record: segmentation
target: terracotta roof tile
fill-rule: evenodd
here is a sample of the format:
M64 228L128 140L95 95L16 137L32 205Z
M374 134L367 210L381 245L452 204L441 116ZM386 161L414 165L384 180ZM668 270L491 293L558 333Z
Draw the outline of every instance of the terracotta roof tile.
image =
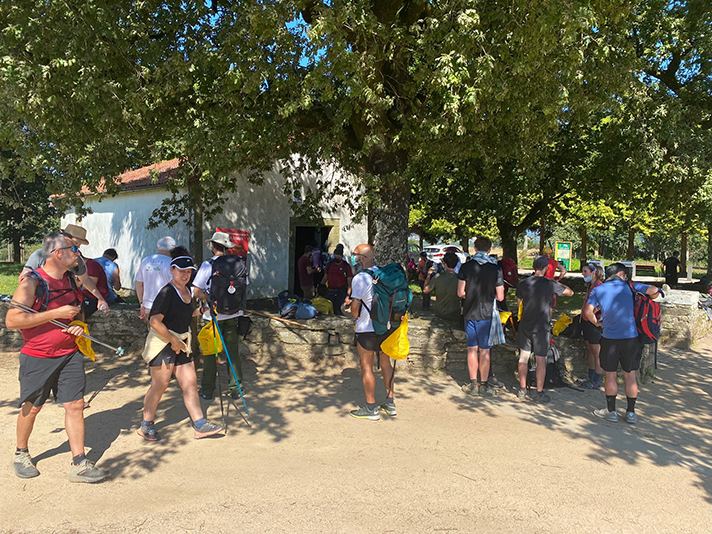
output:
M126 171L118 176L116 181L120 183L120 187L122 191L129 191L163 185L167 183L169 179L173 177L177 174L179 166L179 159L176 158L171 160L165 161L133 170ZM94 194L94 192L83 186L82 193L88 195ZM98 189L99 192L105 192L105 188L102 182ZM152 170L157 174L157 179L155 182L152 176Z

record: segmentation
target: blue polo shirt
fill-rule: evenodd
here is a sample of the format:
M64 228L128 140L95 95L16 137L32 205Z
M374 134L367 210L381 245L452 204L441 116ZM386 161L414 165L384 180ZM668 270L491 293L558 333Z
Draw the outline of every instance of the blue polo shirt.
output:
M608 339L628 339L638 337L634 314L634 297L628 283L619 278L615 278L594 288L589 297L588 303L601 310L603 328L602 336ZM636 292L646 293L650 285L633 282Z

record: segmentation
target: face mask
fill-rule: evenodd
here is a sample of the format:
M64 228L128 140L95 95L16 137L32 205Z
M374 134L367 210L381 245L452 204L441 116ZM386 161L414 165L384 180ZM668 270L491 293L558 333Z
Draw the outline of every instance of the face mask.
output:
M586 276L582 279L584 279L584 282L588 283L589 282L592 280L592 276Z
M350 256L349 258L349 262L355 274L362 270L363 266L361 262L356 260L355 256Z

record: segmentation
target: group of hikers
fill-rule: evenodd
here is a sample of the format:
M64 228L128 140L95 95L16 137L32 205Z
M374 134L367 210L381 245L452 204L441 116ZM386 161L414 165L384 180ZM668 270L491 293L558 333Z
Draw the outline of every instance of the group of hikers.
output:
M155 253L142 260L136 274L135 285L140 308L139 316L147 322L148 332L142 356L150 369L151 383L144 399L143 416L136 433L149 443L160 439L153 417L172 376L176 378L197 439L223 433L223 427L207 420L199 399L213 400L216 386L218 339L232 372L228 394L237 400L244 391L239 342L249 280L245 259L229 254L234 245L227 233L215 232L207 242L213 256L198 267L187 249L168 236L158 240ZM52 393L65 411L65 425L72 454L69 479L75 482L98 482L108 475L85 457L83 407L86 382L82 357L74 340L85 331L78 325L57 326L56 320L66 323L95 310L107 312L109 302L102 291L79 247L88 244L85 228L70 225L45 237L37 257L24 271L13 300L32 311L13 306L6 315L7 328L21 330L24 343L20 355L20 394L16 449L12 464L18 478L30 478L40 475L27 448L36 416ZM347 262L342 244L337 246L328 264L314 264L313 250L308 246L298 263L300 285L305 296L324 295L335 313L347 314L354 322L355 342L360 362L365 403L349 413L357 419L380 420L381 414L396 417L393 361L381 348L394 329L376 328L374 285L383 271L376 265L373 245L361 244L354 248ZM660 293L655 286L628 282L627 267L617 262L607 267L604 274L599 265L590 262L581 268L587 287L581 314L589 371L584 387L599 388L603 377L607 406L592 413L611 422L618 421L616 406L618 365L623 368L627 401L625 421L636 423L635 405L638 393L636 379L642 352L638 339L632 297L634 291L654 297ZM505 385L490 373L490 352L493 345L504 341L498 306L505 302L505 277L510 278L512 268L490 256L492 242L483 236L475 240L475 254L463 264L452 251L444 254L441 270L427 269L423 294L436 293L436 309L449 317L462 317L467 346L468 382L461 387L465 394L489 397ZM560 263L541 255L533 261L533 275L512 283L521 310L516 336L519 378L518 399L544 403L551 400L544 390L546 359L551 343L551 316L556 296L572 296L572 290L559 282L566 271ZM199 388L191 344L191 321L201 314L215 341L215 357L205 357ZM378 356L386 393L383 403L377 403L374 366ZM536 361L536 388L530 396L526 383L530 358ZM116 253L109 248L102 257L115 262ZM312 275L321 270L323 275L316 284ZM105 278L115 290L114 275ZM88 293L97 302L85 303ZM118 265L110 271L118 278Z

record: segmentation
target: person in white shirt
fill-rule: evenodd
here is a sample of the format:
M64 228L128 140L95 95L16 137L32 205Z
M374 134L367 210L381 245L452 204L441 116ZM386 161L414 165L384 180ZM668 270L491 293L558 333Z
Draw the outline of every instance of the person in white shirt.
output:
M242 364L239 349L238 317L243 316L243 310L239 311L233 314L227 314L217 313L218 326L223 337L230 360L237 375L237 382L234 374L230 373L229 391L232 398L239 399L240 395L238 385L238 380L244 393ZM194 297L205 299L210 287L210 281L212 274L212 262L217 258L226 254L229 249L236 245L230 241L230 236L223 232L215 232L208 242L213 254L212 258L203 262L193 282L193 291ZM214 391L216 387L217 363L215 357L208 356L203 359L203 372L199 394L203 399L212 400ZM203 315L204 320L211 321L210 311L206 310Z
M353 254L355 271L360 271L352 278L351 307L351 313L355 321L355 334L358 354L359 354L362 379L366 402L364 406L350 412L350 416L361 419L380 420L380 410L391 416L396 416L393 387L393 369L389 356L380 351L380 346L389 334L377 335L374 330L370 315L373 296L373 277L366 270L375 271L373 246L366 244L361 244L355 248ZM375 352L380 352L380 365L386 390L386 401L378 407L375 398L375 377L373 371Z
M139 318L146 319L149 314L155 298L163 287L171 281L172 277L170 267L171 261L170 252L176 245L175 241L171 236L166 236L159 239L156 246L157 253L144 258L141 262L136 274L135 281L135 285L137 297L141 306Z

